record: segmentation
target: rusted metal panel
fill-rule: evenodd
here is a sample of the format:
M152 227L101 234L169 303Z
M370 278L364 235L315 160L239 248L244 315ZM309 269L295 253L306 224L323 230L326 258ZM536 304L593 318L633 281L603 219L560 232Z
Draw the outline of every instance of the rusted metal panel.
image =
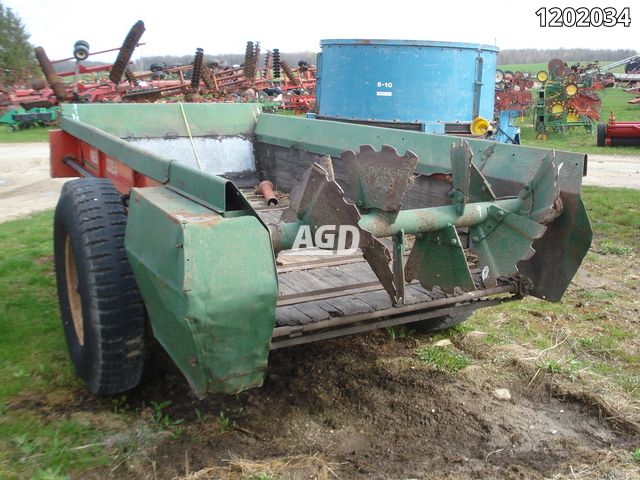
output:
M274 326L277 291L277 277L274 258L268 233L255 217L248 215L227 218L164 187L153 187L132 190L125 243L130 262L145 302L155 335L187 379L197 395L202 396L208 392L234 393L262 384L266 368L271 334Z

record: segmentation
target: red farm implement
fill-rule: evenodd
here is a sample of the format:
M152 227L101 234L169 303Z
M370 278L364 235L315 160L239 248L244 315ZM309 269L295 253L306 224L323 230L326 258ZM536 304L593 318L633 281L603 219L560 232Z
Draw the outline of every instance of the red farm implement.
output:
M607 123L599 123L597 131L597 145L602 147L607 146L640 146L640 122L616 122L612 112Z

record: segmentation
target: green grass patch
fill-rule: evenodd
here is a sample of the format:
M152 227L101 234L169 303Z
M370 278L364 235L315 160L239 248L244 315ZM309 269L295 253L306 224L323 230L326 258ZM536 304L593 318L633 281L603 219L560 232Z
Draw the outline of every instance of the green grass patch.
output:
M52 254L52 212L46 212L24 219L0 224L0 288L4 294L0 297L0 411L0 478L44 478L48 474L64 475L71 470L77 472L107 463L100 446L78 447L99 442L106 432L68 417L39 412L30 405L41 401L46 394L64 396L80 387L68 360L58 312Z
M398 326L390 326L385 328L386 333L391 340L403 340L409 338L415 334L415 330L410 329L403 325Z
M546 141L536 139L536 133L534 129L531 115L519 118L519 124L521 128L521 141L523 145L582 153L593 154L620 155L640 155L640 146L597 147L597 128L595 123L590 133L583 127L572 127L563 133L550 132L550 139ZM608 88L598 92L602 101L601 114L601 122L607 122L612 110L617 121L640 121L640 110L637 105L631 105L627 102L636 97L618 88ZM538 91L533 90L532 94L535 99Z
M627 249L631 248L637 252L640 251L640 198L640 190L616 188L608 188L585 186L582 193L585 205L588 212L593 229L595 233L596 245L595 249L609 255L626 255Z
M625 256L631 254L631 248L606 240L599 242L597 252L606 255L620 255Z
M514 344L532 347L541 353L536 365L544 371L562 376L572 381L601 381L612 391L623 392L636 402L640 395L640 355L637 341L640 330L631 313L636 307L628 289L633 287L632 283L623 281L626 272L631 273L631 263L640 250L640 190L585 187L582 196L589 214L594 233L594 243L585 260L585 268L590 274L594 284L578 282L578 287L570 287L561 302L549 303L532 297L491 308L476 311L468 323L475 328L487 332L484 342L490 345ZM597 277L601 269L602 277Z
M4 125L0 125L0 143L15 143L38 142L48 142L48 133L50 129L49 127L35 127L26 129L16 130L14 131Z
M416 352L417 356L423 361L428 363L439 371L452 373L460 370L470 365L471 361L469 357L458 351L452 346L440 346L430 345L419 348Z

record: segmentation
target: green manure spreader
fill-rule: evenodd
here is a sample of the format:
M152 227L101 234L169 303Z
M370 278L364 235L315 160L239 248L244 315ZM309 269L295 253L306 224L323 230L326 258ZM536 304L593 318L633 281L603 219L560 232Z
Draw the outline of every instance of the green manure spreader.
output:
M50 132L52 177L80 177L65 184L55 212L54 245L59 303L70 356L79 376L95 394L112 394L136 387L143 371L147 324L199 397L211 392L233 393L263 384L270 350L391 326L418 322L427 330L443 329L465 320L475 309L532 295L550 301L559 301L589 248L592 232L579 191L587 163L585 155L363 125L266 114L255 104L63 104L60 130ZM275 185L276 197L256 185Z

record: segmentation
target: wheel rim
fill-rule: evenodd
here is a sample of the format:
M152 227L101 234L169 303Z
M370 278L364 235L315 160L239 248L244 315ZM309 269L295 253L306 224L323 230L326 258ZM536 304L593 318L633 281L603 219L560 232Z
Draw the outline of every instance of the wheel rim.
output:
M68 234L65 239L65 265L66 283L69 303L74 329L78 343L82 346L84 345L84 331L81 298L78 289L78 277L75 259L72 248L70 236Z
M578 92L578 88L576 84L572 83L565 85L565 93L569 96L573 96Z

